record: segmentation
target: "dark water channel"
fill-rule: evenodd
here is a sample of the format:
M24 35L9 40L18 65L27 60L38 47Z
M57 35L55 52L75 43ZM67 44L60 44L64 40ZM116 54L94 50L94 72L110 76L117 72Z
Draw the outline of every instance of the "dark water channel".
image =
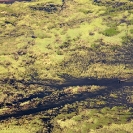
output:
M19 110L13 113L0 115L0 120L9 119L7 118L14 117L20 117L24 115L28 115L37 113L43 111L45 111L49 109L56 108L56 107L60 108L66 104L71 104L77 101L79 102L83 100L85 100L89 98L96 98L99 100L101 99L98 97L105 97L106 99L106 104L98 107L96 108L102 108L106 106L110 107L117 106L122 106L133 107L133 103L129 102L129 98L128 97L133 94L132 89L133 83L131 82L123 81L122 83L120 80L116 79L80 79L78 80L70 81L66 83L62 84L46 84L42 82L41 83L33 82L26 82L23 84L37 84L45 86L48 86L56 88L60 90L64 89L64 87L77 86L91 85L106 86L106 88L101 90L99 90L92 92L83 92L78 94L70 95L60 95L58 99L57 99L53 97L52 100L50 100L41 104L34 108L32 108L32 107L25 110ZM21 102L26 100L30 100L33 98L37 97L41 98L45 97L44 93L40 93L35 95L33 95L26 99L22 99L21 101L17 101L17 102ZM110 97L111 92L112 93L118 94L118 96L119 97L115 98Z
M0 3L11 4L15 2L16 1L20 1L18 2L25 1L32 1L30 0L0 0Z

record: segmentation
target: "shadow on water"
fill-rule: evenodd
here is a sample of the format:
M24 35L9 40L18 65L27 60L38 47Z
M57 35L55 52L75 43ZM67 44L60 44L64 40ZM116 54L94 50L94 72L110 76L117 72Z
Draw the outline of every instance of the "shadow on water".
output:
M110 79L105 79L107 78L102 79L86 78L76 79L78 78L71 77L70 79L66 78L66 82L61 84L57 84L57 81L50 81L50 79L48 84L44 83L44 81L39 83L40 82L22 82L25 84L36 84L46 86L53 87L57 89L62 90L65 88L63 87L78 86L85 86L89 85L104 86L107 88L91 92L83 92L78 94L70 95L60 95L58 99L53 99L43 103L34 108L32 108L32 107L25 110L23 110L15 111L14 113L6 114L0 116L0 120L9 119L7 118L14 117L20 117L24 115L34 114L39 112L43 111L57 107L60 108L60 107L65 105L66 104L71 104L75 102L76 101L81 102L79 101L85 100L89 98L94 98L100 100L100 97L105 97L106 101L106 104L98 106L95 107L98 108L99 108L107 106L111 107L119 105L132 106L133 106L133 104L128 101L127 97L128 95L126 91L126 87L130 87L129 88L133 86L133 84L132 82L122 81L116 78ZM114 98L110 96L113 92L114 93L118 94L117 98ZM34 95L34 99L36 97L40 97L42 98L46 96L40 94L38 95ZM31 100L32 98L33 97L28 97L30 98L25 100ZM24 99L20 100L23 101L23 100Z

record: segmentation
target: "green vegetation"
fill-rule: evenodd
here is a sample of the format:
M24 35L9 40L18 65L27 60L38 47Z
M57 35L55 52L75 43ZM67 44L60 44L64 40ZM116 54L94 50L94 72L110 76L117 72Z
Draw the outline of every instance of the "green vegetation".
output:
M56 117L55 116L54 124L56 124L55 128L54 127L53 132L62 132L62 131L67 133L72 132L91 132L97 131L99 128L102 132L102 130L105 132L103 129L104 129L104 127L114 124L119 125L119 124L123 124L124 125L128 120L132 114L131 113L129 110L126 110L122 107L116 107L116 106L111 109L107 107L104 108L99 110L95 109L85 109L82 111L78 112L78 114L73 115L73 113L69 114L60 115ZM80 127L77 126L81 125L80 126ZM56 128L57 125L58 128ZM120 130L121 129L117 130L120 131Z
M133 34L133 29L132 30L131 28L130 33Z
M106 0L98 2L92 2L92 0L70 0L66 1L66 5L62 6L62 0L34 0L36 1L17 2L17 1L11 4L0 4L0 133L75 133L130 133L133 129L133 123L132 119L133 111L133 86L132 82L133 68L133 36L133 1L125 0L120 1L116 0Z
M118 34L120 32L114 27L112 27L108 29L103 32L103 35L108 36L113 36Z

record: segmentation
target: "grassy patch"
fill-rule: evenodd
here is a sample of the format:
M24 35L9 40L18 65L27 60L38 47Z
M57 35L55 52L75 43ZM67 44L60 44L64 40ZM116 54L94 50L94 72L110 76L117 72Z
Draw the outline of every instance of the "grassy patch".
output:
M65 133L72 132L76 132L78 133L79 131L82 132L88 132L94 130L98 131L98 129L105 129L102 127L111 127L114 122L116 125L122 123L126 123L131 116L132 113L127 111L122 107L115 107L111 109L106 107L102 109L98 111L99 110L91 109L84 109L84 111L79 112L79 114L78 115L69 117L69 119L60 119L60 121L58 115L55 120L62 130L63 131L67 132ZM79 125L80 123L80 128L75 128ZM65 113L64 117L67 116ZM111 126L107 126L110 125L112 125ZM56 127L55 130L56 132ZM68 129L70 130L67 130ZM54 133L54 130L53 131Z
M111 37L109 36L112 36L117 35L119 32L116 27L112 27L108 29L107 28L104 32L103 30L103 35Z

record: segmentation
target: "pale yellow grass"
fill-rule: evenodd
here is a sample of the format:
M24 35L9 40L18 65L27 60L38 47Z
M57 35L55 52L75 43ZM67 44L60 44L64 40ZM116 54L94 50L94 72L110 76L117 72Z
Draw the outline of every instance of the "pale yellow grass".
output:
M126 132L132 133L133 129L133 121L129 122L131 123L121 124L112 124L109 126L104 126L103 128L96 130L91 130L90 133L114 133L123 132L121 131Z
M76 125L78 123L76 121L71 119L69 121L68 119L64 121L60 120L57 120L57 122L60 126L61 128L65 128L65 127L69 128Z

